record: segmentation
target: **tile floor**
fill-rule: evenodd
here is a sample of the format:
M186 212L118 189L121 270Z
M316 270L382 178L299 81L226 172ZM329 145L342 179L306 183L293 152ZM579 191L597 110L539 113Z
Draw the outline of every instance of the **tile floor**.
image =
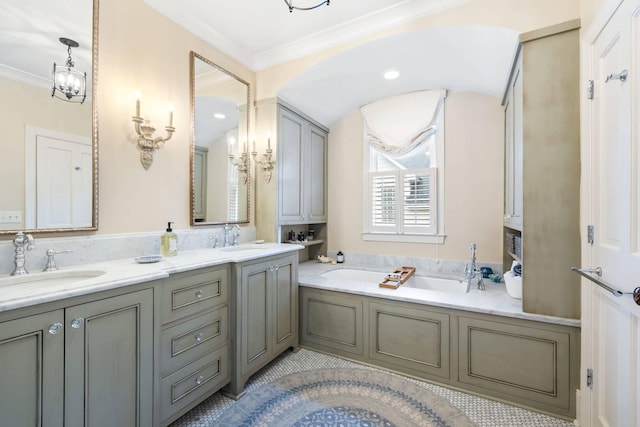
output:
M573 423L494 401L452 390L432 384L416 380L409 379L413 382L445 398L465 413L467 417L480 427L573 427ZM305 370L338 367L354 367L375 369L364 365L305 349L301 349L297 354L290 351L284 353L270 364L250 378L245 388L249 392L282 376ZM226 410L234 405L234 401L224 396L219 392L211 397L172 424L171 427L214 427L216 419Z

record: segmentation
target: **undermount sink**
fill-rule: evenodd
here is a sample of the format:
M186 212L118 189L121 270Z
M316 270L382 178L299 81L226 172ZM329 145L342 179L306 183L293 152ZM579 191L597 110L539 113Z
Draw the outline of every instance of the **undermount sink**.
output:
M0 287L11 285L39 285L52 286L64 284L69 284L98 277L106 273L100 270L72 270L70 271L64 271L44 272L32 273L24 275L15 276L11 276L0 278Z
M262 244L245 244L243 245L233 246L229 246L220 248L220 251L228 252L232 252L255 251L264 251L268 248Z

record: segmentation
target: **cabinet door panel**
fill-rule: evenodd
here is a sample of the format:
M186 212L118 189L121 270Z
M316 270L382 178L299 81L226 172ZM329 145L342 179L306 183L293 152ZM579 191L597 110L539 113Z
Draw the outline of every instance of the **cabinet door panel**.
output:
M324 350L333 350L340 354L364 356L363 335L363 303L361 298L346 296L339 296L335 293L323 292L317 292L305 290L301 297L301 311L302 315L301 324L301 344L306 345L316 346Z
M0 323L0 361L2 365L0 371L0 426L63 426L63 394L64 386L63 379L64 351L63 312L59 310L11 321ZM49 333L49 327L57 323L62 324L56 334Z
M275 348L276 354L281 352L291 345L296 345L296 343L291 344L291 338L295 337L297 319L296 312L296 307L297 295L295 283L295 268L292 259L278 260L277 268L274 273L275 325Z
M268 359L270 336L271 332L269 326L268 308L270 304L268 288L268 262L242 268L242 318L242 373L245 374L261 366L262 362Z
M309 195L308 200L309 218L310 222L326 221L326 177L327 161L326 157L327 153L327 133L320 129L314 126L310 126L310 135L308 159L309 165L308 193Z
M423 308L417 309L393 304L377 303L371 303L369 311L369 354L371 358L380 361L383 365L414 370L420 373L427 373L449 378L449 328L450 320L448 314L430 311Z
M147 362L153 359L153 290L145 290L67 308L65 317L67 328L65 348L65 424L69 426L142 426L151 425L153 388L152 365Z
M303 184L301 180L302 173L303 151L302 153L303 141L304 121L298 116L284 109L279 109L279 138L278 161L279 221L283 222L290 221L303 221Z

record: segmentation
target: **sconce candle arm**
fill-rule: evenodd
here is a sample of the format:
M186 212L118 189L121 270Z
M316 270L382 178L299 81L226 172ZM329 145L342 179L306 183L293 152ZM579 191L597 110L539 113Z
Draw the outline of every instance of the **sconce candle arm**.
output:
M270 139L268 142L268 147L262 155L262 159L258 159L258 152L254 150L251 154L257 166L263 169L263 175L266 182L269 183L271 179L275 163L275 160L272 159L272 155L273 151L270 145Z

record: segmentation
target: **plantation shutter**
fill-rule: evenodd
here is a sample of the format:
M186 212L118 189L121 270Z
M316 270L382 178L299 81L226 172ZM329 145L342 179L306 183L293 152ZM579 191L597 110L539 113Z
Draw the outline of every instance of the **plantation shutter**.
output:
M403 170L370 173L371 227L371 232L394 233L398 234L407 233L411 234L420 233L434 233L436 229L435 219L436 205L436 168Z

